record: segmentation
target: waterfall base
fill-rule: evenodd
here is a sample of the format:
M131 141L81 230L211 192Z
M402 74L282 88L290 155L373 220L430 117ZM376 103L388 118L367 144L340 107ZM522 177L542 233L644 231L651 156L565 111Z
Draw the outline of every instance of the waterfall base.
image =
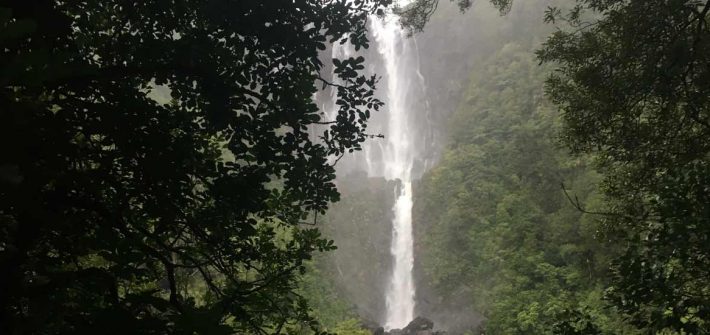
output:
M372 329L368 329L375 335L446 335L446 331L435 331L433 322L427 318L421 317L417 317L412 321L405 327L401 329L392 329L385 332L384 327L372 327Z

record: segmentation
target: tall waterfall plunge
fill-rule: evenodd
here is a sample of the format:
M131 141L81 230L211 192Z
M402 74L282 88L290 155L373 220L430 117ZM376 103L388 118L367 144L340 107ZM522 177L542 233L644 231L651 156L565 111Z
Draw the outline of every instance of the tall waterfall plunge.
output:
M382 177L397 184L391 190L394 201L391 217L391 267L387 274L382 315L376 318L388 329L401 328L413 320L415 307L415 287L412 273L414 261L412 226L412 181L420 176L432 159L433 131L428 119L429 108L425 90L424 79L419 71L419 54L415 38L407 36L407 32L400 27L396 17L390 16L383 19L371 17L369 31L371 46L364 56L367 60L366 70L381 77L377 89L377 96L386 103L384 109L373 115L368 124L368 133L385 135L385 139L371 139L363 144L363 150L347 156L338 164L338 176L345 176L352 172L365 171L369 177ZM332 58L344 58L357 56L357 52L347 43L333 45ZM333 103L337 97L332 95L330 101L324 100L324 109L335 113L337 107Z
M389 329L403 327L414 318L415 290L412 272L414 262L412 224L412 170L415 156L412 138L415 134L410 126L410 117L407 102L411 77L408 72L418 71L418 64L408 64L406 51L411 53L411 40L406 39L406 34L391 16L383 20L372 20L372 31L376 41L377 48L383 59L387 80L385 99L388 115L387 143L382 153L383 172L386 179L399 180L402 184L395 189L395 203L393 211L391 254L393 258L393 268L386 295L386 308L385 327ZM368 164L371 170L374 164Z

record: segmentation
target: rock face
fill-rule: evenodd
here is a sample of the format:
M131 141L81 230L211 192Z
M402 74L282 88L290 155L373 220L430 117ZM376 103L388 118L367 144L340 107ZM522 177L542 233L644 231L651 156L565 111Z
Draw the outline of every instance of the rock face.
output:
M337 187L341 194L341 200L331 206L326 216L317 218L324 237L334 240L339 249L323 254L323 277L333 280L339 296L350 304L359 317L365 320L372 320L376 328L382 322L381 318L386 312L385 296L387 291L389 271L392 267L392 258L389 247L391 245L393 208L394 204L394 188L397 182L387 181L383 178L369 178L366 173L338 176ZM373 328L368 324L367 329Z
M408 335L412 335L416 334L421 331L432 330L433 328L433 322L430 320L423 317L417 317L412 321L403 329L403 333Z
M393 329L388 331L384 331L382 327L372 330L374 335L446 335L446 333L442 331L434 331L434 325L432 321L426 318L419 316L412 321L405 327L402 329Z

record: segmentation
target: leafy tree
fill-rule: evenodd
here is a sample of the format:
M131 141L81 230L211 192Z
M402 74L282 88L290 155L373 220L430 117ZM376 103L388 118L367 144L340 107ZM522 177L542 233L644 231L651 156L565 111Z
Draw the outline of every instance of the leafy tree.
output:
M348 319L338 324L338 326L334 329L334 333L342 335L370 335L371 333L370 331L363 329L360 325L358 320L354 319Z
M592 1L580 0L569 12L550 7L546 20L562 22L568 27L553 34L539 53L540 60L561 65L547 80L547 91L554 102L560 106L564 123L563 138L576 153L594 153L598 158L599 169L605 176L603 190L608 199L608 213L604 213L607 236L626 246L625 253L614 261L613 282L609 294L611 301L629 315L636 325L651 332L667 329L695 334L710 332L710 194L708 174L710 170L710 68L710 1Z
M427 23L438 8L440 0L416 0L403 7L399 7L395 8L396 12L400 15L401 23L410 29L415 32L422 31ZM513 0L489 0L501 13L505 13L510 10ZM473 0L449 0L449 2L456 2L461 12L468 10L473 4Z
M710 87L710 2L697 0L638 1L634 0L575 0L564 9L549 7L545 21L558 23L558 31L552 34L538 53L538 59L557 66L547 79L547 94L562 111L562 141L579 157L594 156L596 169L605 177L600 187L604 197L603 205L591 206L575 198L569 198L577 209L602 220L600 240L605 241L605 248L623 250L612 258L609 282L601 281L608 289L605 298L640 330L649 333L706 333L710 331L710 248L710 181L707 177L710 171L710 99L707 93ZM605 325L597 308L567 309L567 316L561 313L555 331L565 329L592 333L601 331L597 324ZM438 4L438 0L419 0L405 10L405 23L420 30ZM510 1L495 2L505 11ZM458 1L462 9L468 7L468 1ZM527 208L531 215L535 215L535 208ZM481 159L486 152L477 152Z
M321 257L315 257L313 261L306 263L306 272L301 275L299 279L300 287L300 294L307 299L313 315L316 320L327 330L331 330L337 327L340 323L358 317L348 300L344 299L334 284L333 278L323 271L325 260Z
M473 304L486 318L483 328L484 334L552 334L558 329L597 329L595 325L586 326L569 316L567 311L592 309L601 334L614 334L620 329L627 329L611 309L605 311L602 299L607 260L615 249L605 250L595 238L596 221L570 205L560 185L563 181L572 186L580 199L593 201L597 196L595 192L596 174L591 171L588 158L570 157L552 141L559 122L554 107L543 97L541 85L547 71L539 66L530 47L526 48L517 43L509 43L501 46L498 52L479 64L471 75L471 81L460 108L452 118L450 143L440 163L427 174L415 194L415 218L423 246L419 258L429 284L445 297L467 292Z
M136 334L251 333L279 333L288 322L301 322L316 328L305 301L297 294L294 279L314 251L332 249L332 243L321 237L317 229L300 225L325 211L329 202L337 200L333 167L327 158L361 148L370 111L382 105L373 95L375 78L361 75L363 57L333 60L333 70L342 84L334 85L318 76L324 66L318 58L326 43L348 41L358 49L369 46L365 32L367 14L378 12L390 0L316 1L230 1L226 0L124 1L5 1L0 7L0 143L0 332L5 334L108 333ZM311 99L321 85L337 89L339 110L334 120L325 120ZM321 124L322 134L313 139L308 125ZM152 98L161 91L172 99L169 103Z
M597 327L591 319L591 317L583 311L575 310L567 310L561 318L561 320L555 323L553 330L554 334L567 335L600 335L602 333Z

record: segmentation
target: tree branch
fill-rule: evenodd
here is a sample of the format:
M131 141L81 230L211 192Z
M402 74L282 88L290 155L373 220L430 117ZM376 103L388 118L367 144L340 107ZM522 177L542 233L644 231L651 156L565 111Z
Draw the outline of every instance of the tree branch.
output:
M565 187L564 183L560 183L563 191L566 197L572 206L580 212L585 214L605 216L612 217L619 217L629 219L635 221L644 220L645 216L642 218L625 215L617 213L589 211L584 208L575 194L574 201Z

